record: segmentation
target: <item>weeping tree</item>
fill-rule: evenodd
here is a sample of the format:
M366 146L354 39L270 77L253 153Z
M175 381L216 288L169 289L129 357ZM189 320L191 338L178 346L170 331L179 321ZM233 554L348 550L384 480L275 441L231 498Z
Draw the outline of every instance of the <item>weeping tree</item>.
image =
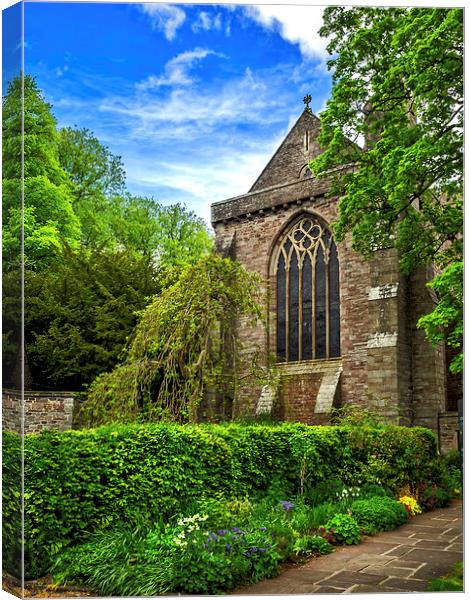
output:
M239 263L212 254L183 270L177 281L163 291L141 314L141 318L128 343L124 361L112 371L101 375L90 386L82 411L82 421L85 426L93 426L112 421L155 421L196 422L199 406L205 394L232 395L242 386L263 380L265 357L260 350L247 352L236 334L236 324L240 319L254 326L263 320L263 296L258 276L247 272Z

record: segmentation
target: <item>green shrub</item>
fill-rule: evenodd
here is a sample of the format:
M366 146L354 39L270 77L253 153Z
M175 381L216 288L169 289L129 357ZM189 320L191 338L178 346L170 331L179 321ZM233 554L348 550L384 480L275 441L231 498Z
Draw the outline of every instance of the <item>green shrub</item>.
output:
M247 497L240 499L236 498L226 499L219 492L208 498L202 498L196 501L184 511L186 514L190 513L192 514L199 513L208 515L207 525L210 527L215 527L219 528L228 527L236 523L245 523L249 521L253 511L253 504Z
M21 542L22 538L21 499L21 436L5 431L2 435L2 511L3 515L2 524L2 560L4 570L21 579Z
M313 506L311 510L311 523L313 528L317 528L326 522L339 512L339 508L337 504L329 502L326 502L317 506Z
M425 510L431 510L444 507L448 505L453 496L452 492L446 488L435 484L431 484L423 488L419 494L419 505Z
M364 532L368 534L372 534L381 531L391 530L406 522L408 518L408 513L401 503L384 495L383 497L372 497L368 499L355 501L351 507L352 514Z
M314 506L316 506L327 502L336 500L340 496L345 485L342 481L336 478L332 478L308 489L305 494L305 498Z
M168 544L156 544L155 540L162 540L162 528L153 531L146 527L132 527L127 524L118 524L112 529L95 534L90 542L70 548L61 553L53 566L54 582L58 584L77 583L86 585L101 596L156 596L164 594L171 590L173 585L173 564Z
M348 545L359 544L361 539L359 526L356 520L350 514L337 514L325 524L324 528L332 533L335 539L336 543Z
M264 527L244 529L234 527L229 530L208 531L198 530L185 537L179 552L174 554L174 566L173 573L174 589L179 592L198 594L218 594L243 582L256 582L276 575L281 557L277 551L271 534Z
M358 499L367 499L373 497L380 497L385 496L393 498L393 493L389 490L383 487L376 484L365 484L359 488L359 495Z
M333 546L324 538L318 535L304 535L296 540L293 546L293 550L296 555L303 554L316 554L320 555L327 554L333 551Z
M314 426L295 424L241 426L237 424L189 426L159 423L155 424L112 425L90 430L28 434L24 440L25 472L25 561L26 577L35 578L46 572L54 558L68 546L86 541L91 533L116 522L152 521L160 517L166 520L178 514L187 514L195 498L211 498L219 494L224 498L253 498L277 487L277 501L316 488L340 474L343 481L350 479L354 486L368 468L371 479L389 487L418 481L436 454L435 438L430 431L422 428L386 427L380 429ZM4 517L5 523L12 520L15 506L8 501ZM13 457L13 447L8 447L3 458L8 463Z

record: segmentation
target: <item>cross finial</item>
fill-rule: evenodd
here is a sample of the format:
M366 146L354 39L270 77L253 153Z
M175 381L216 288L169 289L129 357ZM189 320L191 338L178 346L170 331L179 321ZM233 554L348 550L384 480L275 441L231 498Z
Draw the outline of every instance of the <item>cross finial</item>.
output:
M308 94L304 96L303 101L306 106L307 111L308 110L311 110L309 105L312 99L311 95L309 94Z

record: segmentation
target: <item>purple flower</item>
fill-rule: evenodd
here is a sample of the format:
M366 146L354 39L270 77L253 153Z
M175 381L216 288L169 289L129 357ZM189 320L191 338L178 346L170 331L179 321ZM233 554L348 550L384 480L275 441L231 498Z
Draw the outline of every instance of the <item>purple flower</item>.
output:
M225 530L218 530L217 533L219 536L223 536L228 532Z
M225 546L227 551L230 551L232 546L230 545L232 544L226 544L226 546Z
M266 548L259 548L259 552L262 553L266 553L267 549L266 551Z
M288 501L280 501L279 503L283 510L291 510L294 508L294 504Z
M258 548L256 547L251 547L250 550L251 553L253 554L257 552Z
M236 533L240 532L240 529L239 528L234 526L234 527L231 528L231 531Z
M260 531L267 531L267 528L266 527L262 527L261 526Z
M203 546L204 548L208 548L208 544L206 543L204 543Z

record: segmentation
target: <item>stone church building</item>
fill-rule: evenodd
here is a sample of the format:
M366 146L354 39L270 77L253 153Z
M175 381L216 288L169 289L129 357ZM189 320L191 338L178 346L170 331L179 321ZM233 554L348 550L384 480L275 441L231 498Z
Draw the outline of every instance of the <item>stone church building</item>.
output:
M271 412L280 418L314 424L328 422L331 408L349 403L361 404L381 414L388 422L405 425L422 425L453 438L456 428L458 382L448 379L444 346L434 348L424 339L424 332L416 327L417 318L433 309L435 298L425 284L433 275L430 269L421 269L407 277L399 271L397 252L393 249L377 251L372 260L366 260L352 249L350 238L337 244L332 236L331 223L337 218L338 198L328 196L329 182L312 176L307 164L322 151L318 143L320 122L307 106L249 191L244 195L213 203L211 216L219 252L238 261L249 270L260 274L269 290L268 330L239 325L239 337L249 347L264 343L275 358L280 377L276 390L259 389L247 396L236 397L236 412L244 414Z

